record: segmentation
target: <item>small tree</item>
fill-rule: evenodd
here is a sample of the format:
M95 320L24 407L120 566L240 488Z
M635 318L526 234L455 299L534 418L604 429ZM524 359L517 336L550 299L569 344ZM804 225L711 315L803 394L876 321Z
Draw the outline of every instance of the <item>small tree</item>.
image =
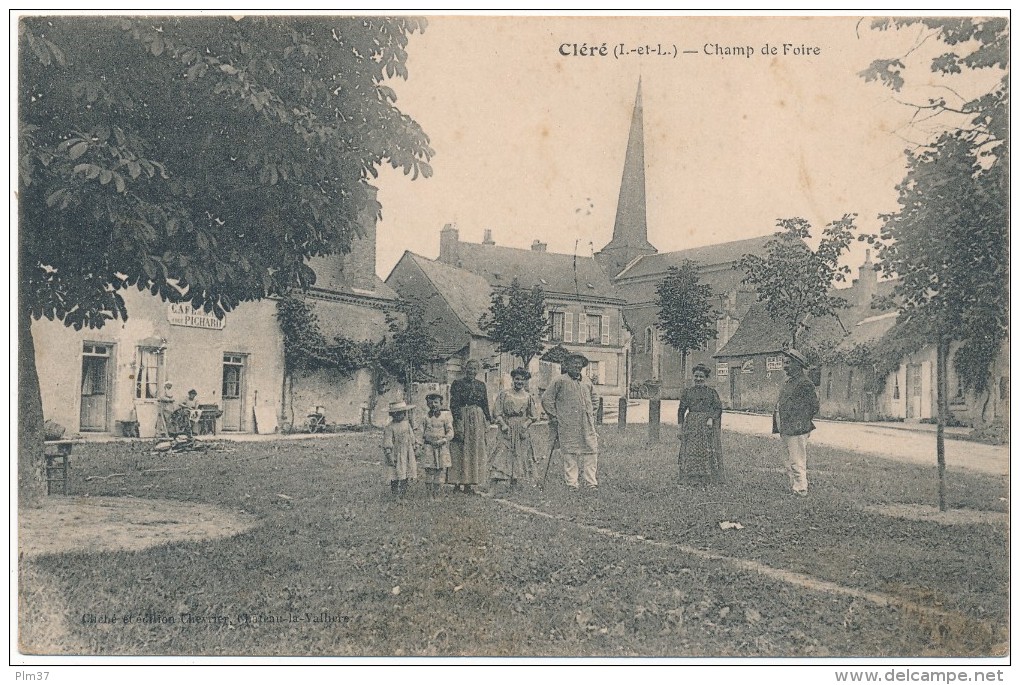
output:
M430 326L416 308L411 309L404 324L394 317L389 318L389 334L378 350L379 365L385 372L401 380L404 387L405 399L410 403L412 399L412 384L427 364L436 356L437 342L430 332Z
M755 287L758 301L763 303L770 316L786 325L790 333L792 347L797 347L799 334L808 328L806 321L810 316L819 317L835 315L838 310L849 307L849 302L830 291L836 282L844 282L851 270L838 262L852 241L856 214L845 214L841 219L832 222L825 228L818 248L813 251L803 240L811 238L811 224L803 218L779 219L778 226L784 229L766 244L767 256L745 255L736 266L745 272L741 283Z
M479 326L488 334L490 338L498 343L497 350L511 354L521 359L526 368L532 359L543 351L542 339L550 329L550 323L546 320L544 294L542 289L537 285L529 289L522 287L516 277L506 291L492 293L490 310L480 317Z
M930 127L937 117L942 126L918 149L908 152L908 172L899 187L899 211L881 217L884 223L880 237L870 239L879 245L878 255L884 274L900 278L893 292L901 308L900 325L923 329L923 341L936 344L937 427L936 444L940 509L946 510L945 486L944 426L949 417L947 378L948 356L951 342L961 343L953 361L966 388L985 393L990 369L1008 335L1009 280L1009 19L933 18L877 19L871 27L878 30L922 29L918 44L933 38L947 49L924 66L925 72L950 76L969 71L989 70L1000 79L987 90L968 100L944 84L925 103L909 103ZM903 87L911 51L898 58L876 60L860 74L867 81L878 81L897 92Z
M703 349L706 343L717 336L716 323L719 314L710 304L712 293L711 287L701 283L696 263L685 259L679 267L669 267L666 276L657 286L658 323L662 331L661 339L681 353L681 368L686 369L687 356L690 351Z

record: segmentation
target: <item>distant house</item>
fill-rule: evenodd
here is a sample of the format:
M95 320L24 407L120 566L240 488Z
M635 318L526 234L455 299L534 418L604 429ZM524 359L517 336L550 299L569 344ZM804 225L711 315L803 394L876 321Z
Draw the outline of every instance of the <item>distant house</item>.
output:
M772 319L762 304L757 302L750 307L737 330L715 354L717 387L725 404L733 409L770 410L774 405L785 376L783 372L783 351L791 345L791 334L785 325ZM870 308L873 296L891 293L891 283L878 283L874 265L867 259L849 288L839 289L833 292L849 302L850 307L833 316L806 319L806 330L800 334L797 346L804 352L831 360L849 359L855 345L867 343L884 332L881 325L890 325L888 318ZM813 369L812 378L819 387L820 415L859 419L874 416L879 392L874 374L842 361L830 361Z
M549 347L560 344L573 352L584 354L591 362L584 372L590 377L601 396L623 396L628 386L628 364L627 355L629 336L623 321L624 300L599 264L590 257L548 252L544 243L535 239L530 250L496 245L489 230L482 243L460 242L458 229L448 224L441 232L439 263L465 271L482 278L488 287L487 293L507 288L515 279L525 288L538 286L543 290L551 331L547 339ZM558 366L535 359L532 363L533 387L545 387L559 371ZM506 354L501 363L503 373L508 374L513 361ZM488 294L484 305L487 311L490 302Z

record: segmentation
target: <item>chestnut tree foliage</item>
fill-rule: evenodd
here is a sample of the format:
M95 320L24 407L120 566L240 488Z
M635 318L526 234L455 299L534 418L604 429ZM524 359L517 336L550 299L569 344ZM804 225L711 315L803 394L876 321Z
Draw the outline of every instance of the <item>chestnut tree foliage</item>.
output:
M42 421L29 320L45 317L80 329L127 317L122 291L133 287L172 302L187 302L219 316L244 302L310 285L315 277L304 258L348 251L364 217L381 214L371 181L384 163L416 177L431 175L429 139L417 123L396 107L396 93L387 83L394 77L406 78L407 39L426 25L416 18L258 17L120 17L42 16L20 18L18 27L19 374L23 463Z
M1009 26L1007 18L927 18L878 19L871 25L874 30L919 30L918 42L938 40L946 49L928 63L926 71L940 75L947 85L925 102L908 103L928 125L942 124L941 132L908 152L908 173L899 187L899 211L880 217L885 221L880 236L874 238L884 273L900 278L894 292L905 317L923 317L938 337L962 343L953 361L966 387L986 391L989 369L1008 333L1008 191ZM897 92L903 88L909 60L906 56L875 60L861 75L866 81L877 81ZM989 89L966 99L959 95L952 77L978 71L1001 75ZM931 78L920 72L916 79Z

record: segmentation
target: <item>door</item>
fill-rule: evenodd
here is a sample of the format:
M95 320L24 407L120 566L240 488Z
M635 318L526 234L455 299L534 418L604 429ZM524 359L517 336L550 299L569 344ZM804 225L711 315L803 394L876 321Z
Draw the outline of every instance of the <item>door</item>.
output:
M99 344L85 343L83 347L81 384L80 419L80 431L105 432L109 430L109 422L110 356L111 346Z
M730 368L729 378L730 380L730 397L731 409L737 410L742 409L740 393L740 380L741 366L735 366Z
M922 364L908 364L907 368L906 381L907 398L906 407L906 418L911 419L921 418L922 390Z
M224 354L223 361L222 391L223 411L221 428L225 431L242 431L244 427L244 400L245 366L246 356L237 354Z

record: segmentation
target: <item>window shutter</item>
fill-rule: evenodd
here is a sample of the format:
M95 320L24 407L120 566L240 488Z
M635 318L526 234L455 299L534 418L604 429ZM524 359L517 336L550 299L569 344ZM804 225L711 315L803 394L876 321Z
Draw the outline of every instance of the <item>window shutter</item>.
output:
M573 321L574 315L570 312L566 312L564 315L564 331L563 338L564 342L573 342Z
M604 384L614 386L618 384L619 380L618 370L621 357L620 355L614 355L605 365L605 378L603 381Z
M578 313L578 327L577 342L582 343L588 343L588 330L586 313Z
M551 325L553 320L553 316L552 312L548 312L545 316L545 321L546 325L540 340L544 341L548 341L550 338Z
M610 345L610 328L611 318L608 313L603 316L602 322L601 341L602 345L606 346Z

